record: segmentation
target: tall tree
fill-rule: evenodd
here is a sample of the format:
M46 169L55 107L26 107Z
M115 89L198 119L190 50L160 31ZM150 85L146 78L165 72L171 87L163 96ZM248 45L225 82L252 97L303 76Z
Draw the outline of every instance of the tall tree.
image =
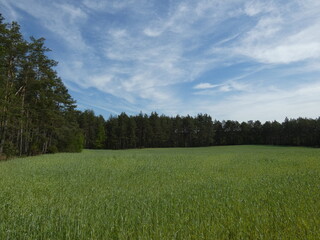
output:
M23 60L25 56L26 48L26 43L23 38L20 32L20 27L18 23L14 22L10 24L3 23L4 19L0 15L0 48L0 68L1 72L0 85L1 92L0 93L0 155L3 151L5 146L6 140L8 136L12 138L12 134L8 134L8 131L12 131L15 126L13 122L16 118L19 110L18 105L18 99L17 95L19 92L20 87L17 83L17 79L18 73L21 69Z
M70 137L68 143L64 144L61 149L73 151L74 147L70 147L73 142L81 142L81 136L77 133L79 130L76 119L71 117L75 111L75 102L68 93L68 91L53 68L57 65L57 62L48 58L46 54L49 50L45 45L43 38L36 39L31 37L30 42L25 41L20 31L20 27L15 21L10 24L3 23L3 19L1 16L0 21L0 131L0 154L4 152L7 155L12 153L22 155L26 154L29 155L41 153L53 152L55 148L58 152L58 140L64 139L60 135L69 133ZM61 131L62 127L68 130Z

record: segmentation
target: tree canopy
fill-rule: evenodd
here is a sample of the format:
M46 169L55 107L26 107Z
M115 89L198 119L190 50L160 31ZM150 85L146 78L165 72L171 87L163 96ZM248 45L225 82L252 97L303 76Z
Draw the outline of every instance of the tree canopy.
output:
M173 117L169 117L164 115L158 115L155 111L149 115L141 113L135 116L128 116L125 112L117 116L111 116L103 125L103 118L100 116L96 117L92 111L86 111L80 114L79 120L82 121L85 116L90 112L91 120L86 125L79 123L84 132L87 144L86 148L126 149L133 148L174 147L195 147L208 146L231 145L248 145L252 144L275 145L298 146L320 147L320 118L316 119L299 118L297 119L287 119L282 123L275 121L272 122L268 121L262 124L259 120L255 121L241 122L229 120L223 121L212 120L211 116L204 114L199 114L195 117L178 115ZM104 134L104 139L99 146L94 144ZM103 126L105 126L103 134ZM101 123L97 124L98 120Z
M76 107L75 102L68 93L67 89L64 85L54 69L57 64L57 62L47 57L46 53L51 50L45 47L45 38L38 39L31 37L30 41L26 41L21 34L19 24L15 22L10 23L4 23L4 19L0 16L0 154L4 153L7 155L31 155L43 153L62 151L80 151L82 148L82 141L83 137L78 124Z

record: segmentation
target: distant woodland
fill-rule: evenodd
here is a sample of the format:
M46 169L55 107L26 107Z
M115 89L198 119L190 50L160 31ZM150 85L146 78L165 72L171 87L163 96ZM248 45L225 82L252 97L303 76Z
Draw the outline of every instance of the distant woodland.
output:
M111 117L105 122L101 116L98 117L94 115L93 111L87 110L79 114L78 122L85 139L84 147L98 149L102 148L111 149L115 149L169 147L194 147L224 145L246 145L250 144L273 145L300 146L320 147L320 118L314 119L299 118L290 120L286 118L284 122L280 123L276 121L263 123L256 121L241 122L228 120L229 121L222 121L212 120L211 116L204 114L199 114L195 117L187 116L180 116L170 117L163 115L158 115L155 111L151 115L141 114L134 116L129 116L124 113L117 116Z
M165 147L193 147L223 145L258 144L303 146L320 147L320 119L308 119L304 118L292 119L286 119L281 123L276 121L270 122L251 121L239 123L238 121L216 121L206 114L199 114L195 116L172 116L158 115L155 111L149 115L141 113L135 116L129 116L125 113L105 119L101 116L96 116L92 110L80 111L76 109L76 103L69 94L67 89L54 69L57 63L46 55L49 50L45 45L44 38L38 39L31 37L29 41L25 40L21 34L19 24L15 22L5 23L0 14L0 155L11 156L33 155L46 153L65 152L79 152L82 148L97 149L117 149Z

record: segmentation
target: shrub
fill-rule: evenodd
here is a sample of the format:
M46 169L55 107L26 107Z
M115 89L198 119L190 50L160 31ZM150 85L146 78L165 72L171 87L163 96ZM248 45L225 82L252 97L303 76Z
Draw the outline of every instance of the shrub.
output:
M59 152L58 148L56 147L58 146L52 145L48 147L47 153L51 153L52 154Z
M12 158L10 157L16 156L18 151L17 150L15 145L11 142L7 142L4 144L3 153L5 154L6 158L7 159Z

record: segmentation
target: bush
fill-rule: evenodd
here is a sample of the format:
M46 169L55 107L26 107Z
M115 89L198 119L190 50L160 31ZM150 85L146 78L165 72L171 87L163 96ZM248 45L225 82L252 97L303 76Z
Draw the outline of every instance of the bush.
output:
M48 153L54 154L55 153L59 152L58 148L56 147L58 146L52 145L48 147L47 152Z
M58 146L57 145L59 152L81 152L83 147L84 141L84 137L82 133L82 132L79 131L79 129L73 128L63 128L61 132L59 133Z
M12 158L10 157L16 156L18 151L17 150L16 146L11 142L7 142L4 144L3 153L5 154L6 158L7 159Z
M41 154L41 149L40 151L39 143L35 142L34 141L31 145L30 150L30 155L37 155Z

